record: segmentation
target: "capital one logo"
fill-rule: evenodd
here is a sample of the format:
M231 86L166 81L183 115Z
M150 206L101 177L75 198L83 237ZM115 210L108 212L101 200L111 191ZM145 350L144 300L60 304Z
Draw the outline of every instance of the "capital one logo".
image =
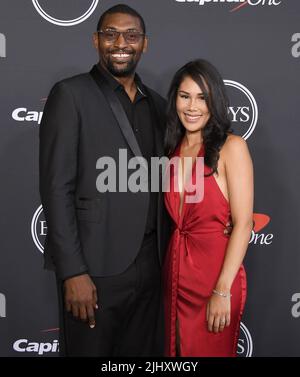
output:
M253 341L250 333L246 326L241 321L240 326L240 334L238 342L237 353L238 357L252 357L253 351Z
M85 3L89 4L89 5L88 9L85 8L83 12L79 17L71 19L62 19L56 18L52 15L49 14L50 11L46 8L49 7L49 1L46 2L48 3L42 6L41 3L45 3L45 1L37 0L32 0L33 5L38 13L46 20L51 23L56 25L63 26L73 26L78 24L86 20L95 10L98 4L99 0L86 0ZM70 3L70 8L72 7L73 9L74 5ZM56 2L59 3L58 9L61 5L60 2Z
M294 293L291 299L291 301L295 303L292 307L291 312L292 316L295 318L299 318L300 316L300 293Z
M222 4L228 4L232 5L234 3L238 4L230 11L235 11L240 9L248 5L253 6L277 6L281 4L283 0L175 0L176 2L185 3L187 2L190 3L192 2L197 3L201 6L208 5L206 4L211 4L215 5L215 3Z
M300 33L296 33L292 35L291 41L294 42L294 43L291 50L292 56L295 58L299 58L300 56Z
M43 111L30 110L26 107L19 107L13 110L11 115L12 117L15 121L24 123L25 122L27 123L40 125L42 119L43 113ZM40 101L44 106L45 101L46 103L47 98L41 98Z
M38 125L40 125L42 119L43 113L44 112L39 111L35 111L29 110L25 107L21 107L14 109L12 113L12 117L15 121L20 122L28 122L32 123L33 122Z
M44 242L47 232L47 230L46 221L44 217L42 205L40 205L35 212L32 219L31 224L31 232L32 238L36 246L41 253L45 252L44 251Z
M270 233L262 232L262 231L269 223L271 219L268 215L255 213L253 214L254 228L252 231L251 236L249 243L249 244L262 245L268 245L272 244L274 236L274 234Z
M0 293L0 318L5 318L6 316L6 298L4 294Z
M4 34L0 33L0 57L5 58L6 56L6 39Z
M41 356L45 354L46 353L55 353L59 352L59 343L56 339L52 341L47 342L43 342L31 341L27 339L17 339L13 344L13 348L15 352L24 353L34 353Z
M229 112L232 124L233 129L235 134L241 136L246 140L251 136L255 129L257 124L258 118L258 107L255 99L251 91L242 84L238 82L230 80L224 80L224 84L225 84L227 88L227 92L229 97L231 106L229 108Z

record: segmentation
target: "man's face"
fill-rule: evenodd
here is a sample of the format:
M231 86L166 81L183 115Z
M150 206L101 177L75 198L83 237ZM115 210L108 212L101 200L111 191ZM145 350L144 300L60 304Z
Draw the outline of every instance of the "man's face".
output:
M114 77L125 77L133 74L143 52L145 52L147 48L147 37L135 35L135 33L142 34L143 32L139 18L130 15L117 13L115 14L107 15L104 20L101 27L101 33L94 33L94 45L99 52L100 64L110 72ZM123 34L117 34L113 32L131 32L129 33L126 41L126 36Z

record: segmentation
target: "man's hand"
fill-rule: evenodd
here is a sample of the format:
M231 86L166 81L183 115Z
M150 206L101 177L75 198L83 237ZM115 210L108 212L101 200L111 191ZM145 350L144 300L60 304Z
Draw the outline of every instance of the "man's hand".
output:
M85 274L77 276L64 280L65 302L67 312L72 312L73 316L82 320L89 323L90 328L94 328L96 324L95 319L94 310L98 309L97 300L97 291L95 286L93 282L88 274Z
M229 236L232 232L233 228L233 226L232 222L228 222L227 224L226 222L226 228L224 230L224 234Z

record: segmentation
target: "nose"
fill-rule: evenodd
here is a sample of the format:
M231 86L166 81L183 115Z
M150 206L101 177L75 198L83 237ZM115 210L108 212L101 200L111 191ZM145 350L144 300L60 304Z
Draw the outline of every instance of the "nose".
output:
M189 111L196 111L198 110L197 99L195 98L191 98L189 102L189 107L188 105Z
M127 43L122 33L120 33L114 44L115 46L115 47L119 48L126 47L127 45Z

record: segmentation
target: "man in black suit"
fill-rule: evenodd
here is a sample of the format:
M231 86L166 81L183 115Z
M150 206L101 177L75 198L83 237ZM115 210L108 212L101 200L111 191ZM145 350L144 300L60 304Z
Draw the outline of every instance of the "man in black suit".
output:
M54 85L46 103L40 131L40 192L48 229L45 245L45 268L55 270L58 283L58 296L60 304L60 344L61 354L67 356L158 356L163 354L163 345L160 268L165 247L164 217L161 193L147 191L133 192L119 189L115 192L103 192L95 185L99 174L97 160L104 156L112 157L118 167L120 150L126 150L128 158L143 156L149 164L151 157L163 155L163 144L165 101L157 93L145 86L135 71L142 54L148 48L144 21L136 11L125 5L116 5L101 16L93 41L99 53L99 62L90 72L63 80Z

